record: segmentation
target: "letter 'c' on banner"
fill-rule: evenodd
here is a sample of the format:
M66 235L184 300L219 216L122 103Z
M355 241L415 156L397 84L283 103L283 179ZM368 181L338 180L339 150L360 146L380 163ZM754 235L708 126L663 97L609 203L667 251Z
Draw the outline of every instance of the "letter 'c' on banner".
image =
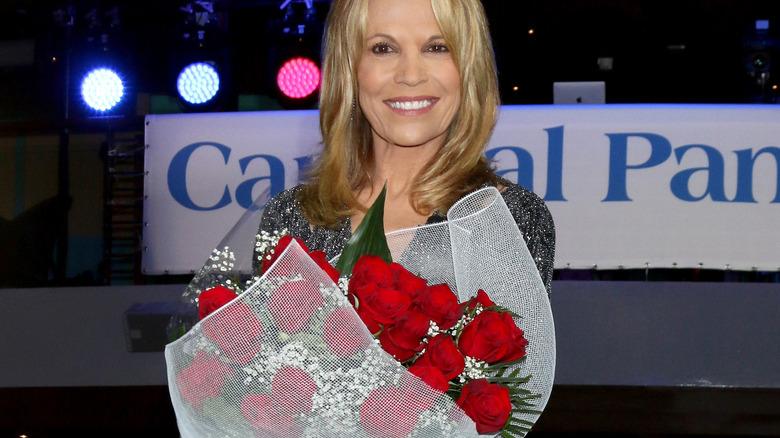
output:
M210 142L197 142L189 145L181 149L171 160L168 170L168 188L173 198L184 207L198 211L206 211L219 209L231 203L231 196L228 188L226 185L221 199L213 206L207 207L196 205L192 200L188 192L186 182L186 176L187 166L191 156L198 148L210 146L216 148L222 153L225 163L227 165L231 150L226 146L218 143Z

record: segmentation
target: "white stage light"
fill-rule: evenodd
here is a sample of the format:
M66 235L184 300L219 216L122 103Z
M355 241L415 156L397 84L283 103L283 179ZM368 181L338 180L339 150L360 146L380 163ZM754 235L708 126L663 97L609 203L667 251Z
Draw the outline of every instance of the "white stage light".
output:
M115 71L107 68L99 68L91 70L82 80L81 91L82 97L88 106L95 110L103 112L107 111L115 107L120 101L124 94L124 87L121 79Z
M219 91L220 83L219 75L216 69L210 64L203 62L199 62L190 64L181 70L177 80L177 89L180 96L187 102L191 104L202 104L207 102L214 98Z

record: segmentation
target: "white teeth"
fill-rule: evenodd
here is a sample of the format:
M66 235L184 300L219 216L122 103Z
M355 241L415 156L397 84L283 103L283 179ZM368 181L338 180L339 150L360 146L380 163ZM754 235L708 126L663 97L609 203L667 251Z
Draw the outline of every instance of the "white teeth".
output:
M404 102L388 101L389 106L396 109L409 110L415 110L424 108L430 106L433 102L429 100L423 100L421 101L406 101Z

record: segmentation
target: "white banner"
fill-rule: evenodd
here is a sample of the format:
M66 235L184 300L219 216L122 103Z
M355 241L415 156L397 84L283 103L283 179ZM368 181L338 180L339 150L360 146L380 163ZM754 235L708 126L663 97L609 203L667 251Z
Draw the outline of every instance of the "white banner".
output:
M747 270L780 270L780 151L780 107L752 105L618 105L562 106L505 106L485 155L497 160L496 170L509 180L520 183L543 197L553 214L557 230L556 268L697 268ZM299 170L317 150L320 138L316 111L290 111L149 116L146 120L146 160L143 269L146 274L187 273L199 267L256 196L268 188L273 193L297 184Z

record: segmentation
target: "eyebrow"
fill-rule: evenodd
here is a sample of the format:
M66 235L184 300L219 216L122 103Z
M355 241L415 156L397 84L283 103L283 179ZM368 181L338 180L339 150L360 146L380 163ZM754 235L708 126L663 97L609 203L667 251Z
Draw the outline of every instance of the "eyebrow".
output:
M382 33L377 33L368 37L367 40L370 40L376 38L384 38L390 40L394 42L397 42L395 38L388 34ZM427 41L428 42L432 42L438 40L443 40L444 39L442 35L435 35L430 37Z

